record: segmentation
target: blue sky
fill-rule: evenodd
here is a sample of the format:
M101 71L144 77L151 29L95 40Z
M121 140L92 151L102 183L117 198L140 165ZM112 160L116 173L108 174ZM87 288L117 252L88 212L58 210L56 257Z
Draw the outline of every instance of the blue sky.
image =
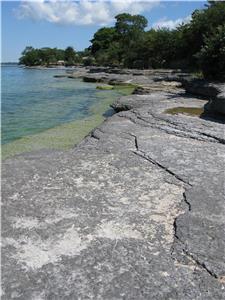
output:
M52 47L65 48L72 45L76 50L81 50L90 45L89 41L96 30L103 26L109 26L113 24L113 17L117 14L123 12L127 12L136 14L139 13L143 15L148 19L149 27L160 27L165 26L173 28L183 21L189 21L191 14L194 10L203 8L207 1L152 1L124 0L98 1L88 0L74 1L70 0L62 1L52 0L47 2L43 0L36 1L2 1L2 62L17 61L21 53L26 46L41 47Z

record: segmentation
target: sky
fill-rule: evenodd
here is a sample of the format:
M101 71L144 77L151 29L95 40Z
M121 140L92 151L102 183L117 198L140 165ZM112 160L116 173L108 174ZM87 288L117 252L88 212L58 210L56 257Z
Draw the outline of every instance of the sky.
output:
M125 12L133 14L140 14L146 17L148 21L148 28L156 28L163 27L174 28L182 22L187 22L191 19L191 15L194 10L203 8L207 1L178 1L122 0L48 0L39 0L33 1L2 1L1 13L2 21L2 28L1 33L2 37L1 62L17 62L25 46L32 46L36 48L47 47L55 47L64 49L68 46L73 46L77 51L82 50L90 45L90 40L98 29L104 26L112 26L115 20L113 16Z

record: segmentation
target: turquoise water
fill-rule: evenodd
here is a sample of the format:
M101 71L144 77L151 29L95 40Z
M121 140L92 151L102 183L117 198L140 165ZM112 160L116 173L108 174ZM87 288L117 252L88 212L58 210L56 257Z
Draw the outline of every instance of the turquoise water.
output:
M53 77L57 74L64 74L65 70L48 69L48 70L27 69L17 66L2 66L2 144L6 144L22 137L32 135L57 126L66 123L77 120L81 120L91 115L90 107L100 102L105 91L96 90L96 84L84 83L81 79L58 78ZM108 91L115 97L121 94L116 91Z

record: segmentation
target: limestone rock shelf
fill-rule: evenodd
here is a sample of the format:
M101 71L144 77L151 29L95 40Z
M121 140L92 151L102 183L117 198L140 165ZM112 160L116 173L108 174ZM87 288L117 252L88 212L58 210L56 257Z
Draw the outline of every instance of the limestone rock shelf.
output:
M93 131L76 147L68 151L44 151L29 153L6 160L3 164L2 173L3 188L2 225L2 272L3 290L2 299L162 299L225 299L225 250L224 189L225 149L224 124L214 119L184 114L170 114L165 112L174 107L191 107L202 108L207 101L187 95L175 85L173 89L152 90L147 94L122 97L112 106L118 112ZM149 88L154 79L139 74L130 81L137 83L144 82Z

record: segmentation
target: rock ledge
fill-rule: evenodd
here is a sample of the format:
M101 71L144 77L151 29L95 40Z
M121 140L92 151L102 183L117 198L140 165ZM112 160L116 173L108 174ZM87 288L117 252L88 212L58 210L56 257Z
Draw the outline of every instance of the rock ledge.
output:
M225 299L225 286L224 187L225 153L224 124L211 119L201 118L183 114L173 115L164 113L167 109L175 107L203 107L205 101L185 94L178 86L174 88L150 91L144 95L133 95L120 98L113 106L118 112L97 128L76 147L69 151L41 151L18 156L4 161L2 169L3 197L2 216L2 299L155 299ZM154 84L153 78L140 78L144 75L139 75L131 82L142 83Z

